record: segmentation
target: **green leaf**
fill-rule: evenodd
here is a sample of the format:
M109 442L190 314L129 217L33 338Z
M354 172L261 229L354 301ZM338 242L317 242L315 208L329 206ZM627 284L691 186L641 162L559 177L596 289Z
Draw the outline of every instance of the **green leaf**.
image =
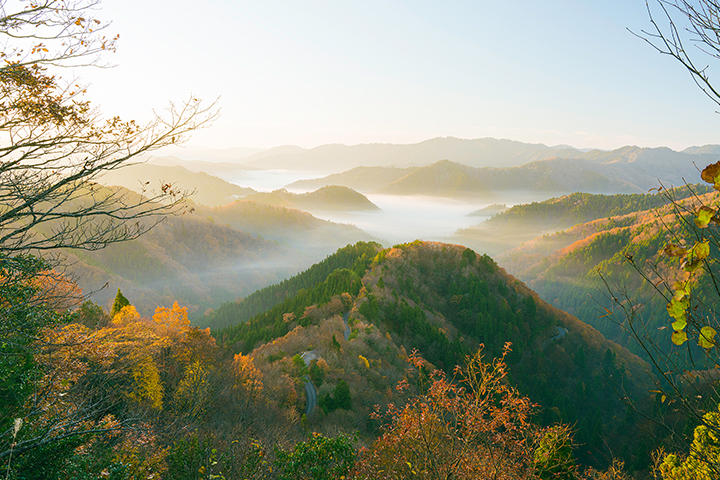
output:
M701 347L708 349L714 346L715 344L714 338L717 333L715 329L709 326L706 326L701 329L699 338L698 343Z
M708 257L710 252L709 241L705 241L696 243L692 249L692 253L696 260L702 260Z
M679 319L685 317L685 312L689 306L689 302L687 298L681 300L677 300L673 298L670 303L667 304L667 309L669 314L672 318Z
M679 301L686 297L690 295L690 287L689 282L677 282L674 284L675 294L673 299Z
M683 270L689 273L693 273L697 270L702 267L702 260L697 258L691 262L685 261L682 265Z
M715 212L712 208L702 205L698 210L696 214L696 218L694 220L695 225L699 228L706 228L714 216Z
M679 346L686 342L688 338L687 339L687 335L685 331L677 331L672 333L671 339L673 343Z
M686 318L683 314L683 317L678 319L674 322L671 325L675 332L676 331L683 331L687 324Z

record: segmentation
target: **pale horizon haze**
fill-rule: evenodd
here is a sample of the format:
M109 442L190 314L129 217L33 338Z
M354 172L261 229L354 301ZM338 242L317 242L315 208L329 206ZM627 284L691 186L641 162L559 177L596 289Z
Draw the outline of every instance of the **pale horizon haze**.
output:
M295 145L308 148L330 143L413 143L440 136L467 138L494 137L548 145L567 144L579 148L614 149L628 144L644 147L666 146L678 150L694 145L720 143L717 106L704 96L677 60L661 55L626 29L637 31L651 27L643 0L575 1L361 1L216 1L204 3L181 0L103 0L96 17L112 22L106 32L120 34L118 52L102 59L117 66L108 69L86 68L76 73L89 88L87 97L105 114L146 121L153 110L162 111L169 101L181 102L193 95L208 103L218 98L222 115L211 128L195 133L187 145L217 148Z

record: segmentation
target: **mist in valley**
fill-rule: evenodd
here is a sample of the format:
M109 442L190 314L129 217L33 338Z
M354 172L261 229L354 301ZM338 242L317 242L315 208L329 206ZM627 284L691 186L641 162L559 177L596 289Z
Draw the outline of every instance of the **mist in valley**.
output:
M479 225L494 214L481 211L492 205L502 204L508 207L519 204L542 201L552 197L552 193L542 193L518 190L510 192L503 192L501 197L494 197L491 201L462 197L458 198L416 195L411 196L370 193L363 192L368 199L380 209L372 211L339 211L328 209L307 209L313 216L336 223L354 225L373 237L385 246L419 240L452 242L456 237L456 231ZM267 192L283 188L293 193L309 193L311 189L290 186L294 181L322 177L324 173L287 170L270 169L268 170L252 170L230 175L224 179L241 187ZM488 230L484 230L472 240L475 245L482 245L485 235L489 241L496 237L496 232Z

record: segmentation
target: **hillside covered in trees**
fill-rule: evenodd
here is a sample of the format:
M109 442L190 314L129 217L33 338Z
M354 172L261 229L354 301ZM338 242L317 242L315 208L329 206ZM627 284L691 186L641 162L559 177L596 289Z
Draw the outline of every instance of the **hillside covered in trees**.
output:
M515 205L478 224L458 230L451 236L452 240L486 252L494 256L541 236L563 231L578 224L657 208L667 205L670 198L681 200L693 195L705 193L711 190L708 186L696 184L688 187L681 187L648 193L604 195L578 192L541 201Z
M311 211L350 211L379 210L376 206L362 194L343 186L330 185L322 187L315 191L301 194L291 193L284 189L268 192L261 192L250 195L247 199L271 205L293 208Z
M190 206L184 215L169 218L155 226L149 233L131 241L114 244L98 251L66 250L58 252L66 258L67 272L73 275L82 289L98 304L107 306L119 287L134 299L134 304L142 314L149 314L159 305L171 305L176 301L188 307L191 318L198 318L209 308L216 308L222 303L246 296L258 289L301 271L342 246L361 240L372 240L371 236L354 226L337 224L316 218L305 212L244 200L239 200L221 207ZM115 189L122 193L126 189Z
M139 315L130 296L118 292L110 315L88 301L58 334L68 342L83 341L83 351L67 346L60 357L43 359L51 370L71 362L80 362L72 384L46 384L48 394L62 393L67 405L108 381L115 383L114 395L93 393L114 412L103 421L123 426L142 411L144 439L139 442L132 432L88 444L79 436L69 452L54 444L18 458L12 468L68 478L79 468L91 471L101 465L123 475L194 478L198 471L265 478L292 471L287 455L299 448L310 448L316 456L329 449L346 460L312 460L349 473L386 468L378 456L389 447L381 439L388 421L403 423L402 416L393 416L394 407L411 408L415 398L444 409L425 393L426 382L447 389L447 381L480 349L477 361L497 365L483 382L498 374L517 389L503 393L508 399L525 396L536 405L522 427L533 447L555 425L574 425L572 462L562 468L588 467L607 468L613 458L622 458L631 471L647 469L651 443L637 441L654 428L631 415L625 397L631 397L640 411L650 415L655 403L643 361L576 318L545 303L486 256L461 246L420 241L385 249L374 243L360 243L343 249L299 275L208 313L206 322L217 326L212 331L190 326L185 307L158 308L152 316ZM536 472L543 467L529 456L505 453L508 468ZM473 464L479 469L487 457L479 456ZM357 457L356 446L369 449ZM385 421L377 412L390 414Z
M537 419L549 425L558 422L576 424L584 446L579 453L585 462L600 465L614 454L645 467L637 457L640 446L632 443L628 430L636 428L618 420L625 418L627 406L617 397L609 378L622 378L623 389L649 407L647 365L626 350L606 340L594 329L543 302L532 292L504 272L488 257L458 246L418 242L368 254L373 245L342 250L333 264L343 259L346 266L333 272L323 281L284 297L279 294L291 291L288 287L266 289L245 300L275 299L276 305L266 312L248 319L248 309L242 303L225 306L215 312L213 320L232 318L242 322L212 333L225 346L256 359L269 358L272 362L309 351L328 362L346 349L353 351L351 358L363 357L382 371L386 362L395 361L388 354L398 348L408 351L416 348L424 359L449 373L482 343L487 358L500 357L506 340L513 344L507 360L511 376L522 392L543 406ZM373 401L383 397L387 384L374 377L374 367L355 378L347 375L336 377L348 383L353 398L375 398L366 404L356 403L355 428L363 429ZM286 284L308 285L304 281L319 265ZM609 452L604 445L610 438L619 452ZM347 320L349 335L344 341L342 316ZM370 394L365 382L372 380L376 393ZM292 349L284 346L290 337L294 340ZM578 382L584 386L580 393L577 389Z
M654 286L661 278L658 271L650 275L654 282L646 282L639 272L663 259L665 246L673 242L685 223L675 210L679 206L692 213L699 204L716 202L717 192L707 193L695 197L687 194L687 190L679 189L662 193L657 200L663 202L653 208L577 224L566 230L537 238L500 255L498 259L508 270L524 281L544 299L595 327L607 337L627 346L640 355L646 355L617 318L606 315L605 309L613 308L612 295L627 294L639 307L635 313L653 334L666 350L670 346L669 339L659 330L667 325L667 296L671 291L672 279ZM696 294L707 301L714 296L714 287L710 277L702 277ZM659 295L656 286L666 295ZM700 187L698 194L708 190ZM669 199L675 199L677 205L670 203ZM638 205L647 205L646 200Z

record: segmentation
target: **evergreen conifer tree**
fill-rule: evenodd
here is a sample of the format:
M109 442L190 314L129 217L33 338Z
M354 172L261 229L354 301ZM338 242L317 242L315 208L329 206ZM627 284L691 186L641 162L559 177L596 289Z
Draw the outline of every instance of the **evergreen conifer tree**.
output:
M123 307L130 305L130 303L126 297L122 293L118 287L118 291L115 298L110 314L111 318L115 316Z

